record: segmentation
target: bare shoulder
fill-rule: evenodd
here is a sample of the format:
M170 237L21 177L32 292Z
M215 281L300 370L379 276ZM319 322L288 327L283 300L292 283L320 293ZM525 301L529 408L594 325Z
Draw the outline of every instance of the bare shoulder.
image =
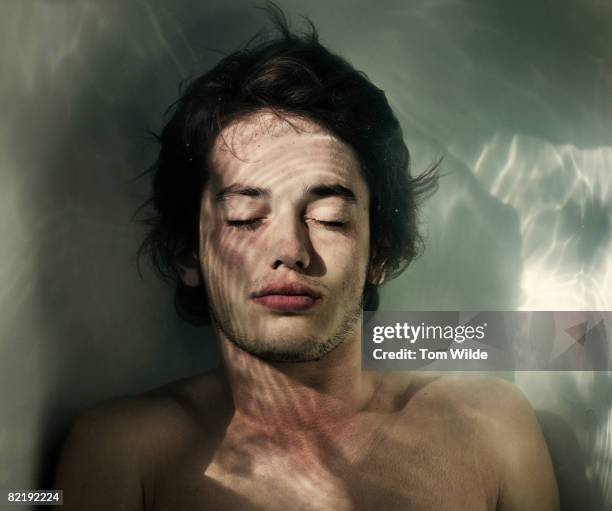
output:
M433 375L425 373L416 377L412 384L419 390L419 398L434 401L436 405L452 406L457 412L472 416L481 421L496 421L500 419L507 420L522 414L529 414L533 411L527 399L520 389L510 382L496 377L469 375Z
M427 373L416 374L407 387L411 398L406 402L411 414L433 414L437 417L443 416L455 424L462 423L478 434L479 442L483 449L491 448L499 463L521 453L516 448L518 444L524 445L542 440L539 426L533 409L529 401L521 390L511 382L491 376L461 375L434 375ZM517 443L507 442L515 439Z
M551 511L559 509L558 492L549 453L534 411L529 401L520 389L510 382L494 377L466 375L462 376L442 376L423 373L414 376L406 387L409 397L406 401L406 412L413 417L423 413L432 417L442 417L458 431L463 427L478 439L478 449L494 468L498 478L498 510L509 511L524 509Z
M203 394L192 390L196 384L199 391L207 389L210 394L215 394L218 378L212 375L173 382L143 394L109 399L89 408L82 412L73 424L66 440L56 469L55 486L64 490L64 505L66 510L87 508L92 510L105 509L139 510L146 508L146 495L150 494L149 484L152 479L151 470L166 453L171 452L193 435L202 434L203 430L195 421L200 420L205 427L207 422L192 395L202 399Z
M392 395L399 407L409 412L418 408L419 413L425 413L431 408L438 410L444 409L459 415L471 415L481 420L499 417L501 412L509 412L508 407L520 404L524 408L531 409L527 400L520 390L510 382L495 377L467 375L452 375L412 372L414 373L388 373L384 378L387 395Z
M66 440L56 470L54 486L64 491L64 508L68 510L88 508L93 510L112 508L130 510L144 509L144 489L142 475L142 460L140 456L145 439L137 431L143 431L146 403L142 398L132 397L124 397L105 401L84 411L73 424Z
M494 377L469 375L451 375L417 372L408 374L390 374L385 379L385 385L403 413L425 415L433 411L437 415L443 413L449 417L463 418L472 421L472 425L482 424L488 428L493 428L495 423L505 426L510 422L521 420L532 416L533 412L531 405L520 389L510 382Z

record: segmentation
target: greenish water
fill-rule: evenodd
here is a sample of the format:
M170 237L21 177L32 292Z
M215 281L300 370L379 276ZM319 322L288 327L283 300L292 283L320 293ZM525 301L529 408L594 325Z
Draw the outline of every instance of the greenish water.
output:
M159 129L164 109L175 99L178 81L207 69L219 58L214 49L232 51L245 42L265 20L250 2L232 1L4 0L0 5L0 205L1 263L0 384L3 407L0 429L0 488L33 487L49 473L46 463L68 418L78 408L103 396L141 390L212 366L217 357L205 332L183 324L173 316L171 293L147 273L145 282L137 277L133 257L144 230L129 219L147 192L146 184L131 179L151 162L153 147L145 136L146 129ZM344 0L331 2L278 1L297 23L301 13L310 16L319 29L322 42L366 72L388 97L402 123L416 173L443 154L446 177L421 216L427 247L424 255L399 278L381 289L381 309L479 310L610 310L612 306L612 3L600 1L388 1L380 3ZM536 406L556 461L566 509L609 509L612 505L612 418L609 373L516 373L510 375Z

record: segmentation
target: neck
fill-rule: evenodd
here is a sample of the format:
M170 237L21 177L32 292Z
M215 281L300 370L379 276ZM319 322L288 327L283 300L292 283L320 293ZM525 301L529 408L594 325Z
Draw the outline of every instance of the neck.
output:
M316 431L337 427L348 421L367 406L373 396L376 384L372 375L361 370L361 323L357 322L354 332L336 348L318 361L291 363L270 362L261 359L239 348L222 333L218 331L223 362L232 391L236 419L245 420L251 427L268 431Z

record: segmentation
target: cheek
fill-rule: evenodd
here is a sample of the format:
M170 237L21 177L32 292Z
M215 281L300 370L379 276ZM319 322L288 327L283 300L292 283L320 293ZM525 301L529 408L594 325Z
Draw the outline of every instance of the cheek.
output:
M245 272L247 266L245 262L246 255L241 244L224 234L222 229L213 229L203 243L202 252L202 270L209 294L212 298L213 302L219 304L230 303L234 300L233 296L239 294L247 282Z
M222 278L228 276L223 274L227 270L234 270L242 265L245 256L244 251L245 246L241 243L225 229L221 219L215 208L211 207L210 201L204 200L201 213L200 222L200 230L201 248L203 269L205 273L210 275L215 278Z
M355 265L359 265L359 269L363 266L367 266L370 249L370 241L369 224L367 219L356 224L355 232L353 234L354 243L351 250L352 250L351 256L353 259Z
M217 229L207 238L204 244L204 259L205 263L211 265L211 271L216 273L230 270L234 271L244 266L245 261L248 255L249 245L240 240L236 237L224 233L222 229Z
M361 293L365 283L366 275L369 263L370 249L370 245L369 229L361 229L357 237L357 241L353 247L350 256L350 260L347 265L350 275L347 279L347 286L357 293Z
M360 233L351 233L348 237L338 238L320 239L314 248L321 256L325 264L327 272L331 275L336 275L343 280L342 285L345 286L350 282L359 280L357 276L364 272L367 266L369 251L369 240Z
M252 261L257 259L256 254L262 255L266 252L258 248L257 241L241 235L238 233L234 233L225 236L219 245L220 249L219 254L226 259L223 262L225 266L237 271L252 268Z

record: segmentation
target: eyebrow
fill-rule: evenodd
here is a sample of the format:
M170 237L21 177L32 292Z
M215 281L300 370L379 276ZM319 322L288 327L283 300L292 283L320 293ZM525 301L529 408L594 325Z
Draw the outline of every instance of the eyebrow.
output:
M340 184L336 183L323 185L307 186L303 188L303 192L307 195L317 198L338 197L343 199L350 203L357 204L357 199L355 193L348 188ZM269 199L271 196L271 190L267 188L248 186L235 183L220 190L216 195L216 202L222 202L230 197L237 196L244 196L248 197Z

